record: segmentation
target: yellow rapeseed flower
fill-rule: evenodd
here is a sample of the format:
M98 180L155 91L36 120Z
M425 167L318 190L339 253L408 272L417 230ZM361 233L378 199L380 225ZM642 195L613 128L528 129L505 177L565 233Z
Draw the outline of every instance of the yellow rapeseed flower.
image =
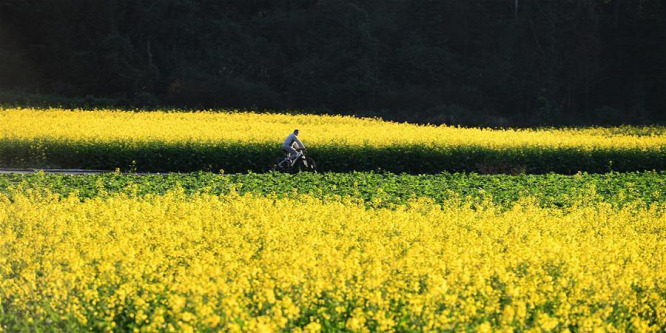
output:
M361 202L347 198L317 199L306 194L295 199L233 194L219 196L203 193L185 195L181 188L163 195L137 196L121 193L87 199L26 190L0 195L0 328L15 332L32 320L31 327L69 327L80 330L160 332L228 331L233 332L320 331L424 331L435 330L476 331L540 331L574 329L580 332L633 330L653 333L666 329L666 205L657 203L648 206L637 203L620 207L598 201L567 208L543 208L526 198L509 209L500 209L489 202L466 206L454 201L437 204L426 198L391 208L369 208Z
M34 144L39 145L41 139L84 142L99 142L120 141L130 146L143 142L190 143L267 143L278 144L296 128L300 128L303 140L312 145L389 147L418 145L435 149L459 146L480 146L493 149L528 147L568 148L586 150L609 148L621 149L666 150L666 136L660 131L644 128L640 136L622 128L558 129L509 129L499 130L445 126L418 125L344 116L314 115L263 114L248 112L171 112L167 111L129 112L110 110L97 110L93 111L54 109L40 110L25 108L0 109L0 139L36 140ZM36 145L34 151L42 151Z

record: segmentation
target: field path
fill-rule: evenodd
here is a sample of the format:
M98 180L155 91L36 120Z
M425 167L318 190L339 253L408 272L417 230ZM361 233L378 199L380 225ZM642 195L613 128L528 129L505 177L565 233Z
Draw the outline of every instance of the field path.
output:
M35 173L41 171L48 174L80 175L88 174L92 174L111 173L115 171L103 170L98 170L76 169L48 169L30 168L26 169L8 168L0 168L0 174L30 174ZM131 173L137 175L142 175L161 174L159 173L136 172Z

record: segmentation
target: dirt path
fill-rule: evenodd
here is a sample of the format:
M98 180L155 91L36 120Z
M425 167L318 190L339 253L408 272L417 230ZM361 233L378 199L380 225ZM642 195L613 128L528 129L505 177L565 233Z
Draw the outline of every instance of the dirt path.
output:
M29 169L0 168L0 174L28 174L35 173L41 171L48 174L78 175L93 174L110 173L114 171L106 170L97 170L75 169ZM158 174L160 173L131 173L137 175L143 175Z

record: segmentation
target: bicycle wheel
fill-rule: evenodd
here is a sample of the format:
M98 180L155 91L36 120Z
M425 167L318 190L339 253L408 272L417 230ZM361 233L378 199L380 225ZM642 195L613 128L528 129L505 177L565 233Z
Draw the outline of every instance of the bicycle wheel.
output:
M311 158L307 157L298 162L298 171L301 172L315 172L317 171L316 166L316 162Z

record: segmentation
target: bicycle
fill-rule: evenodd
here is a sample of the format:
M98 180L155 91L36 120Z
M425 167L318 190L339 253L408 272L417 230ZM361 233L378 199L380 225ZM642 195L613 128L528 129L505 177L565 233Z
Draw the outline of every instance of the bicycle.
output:
M289 173L308 172L317 172L316 162L311 157L306 157L304 151L307 149L297 149L298 153L297 157L296 157L292 163L289 157L289 153L285 152L286 156L283 158L278 158L273 166L273 170L283 172Z

